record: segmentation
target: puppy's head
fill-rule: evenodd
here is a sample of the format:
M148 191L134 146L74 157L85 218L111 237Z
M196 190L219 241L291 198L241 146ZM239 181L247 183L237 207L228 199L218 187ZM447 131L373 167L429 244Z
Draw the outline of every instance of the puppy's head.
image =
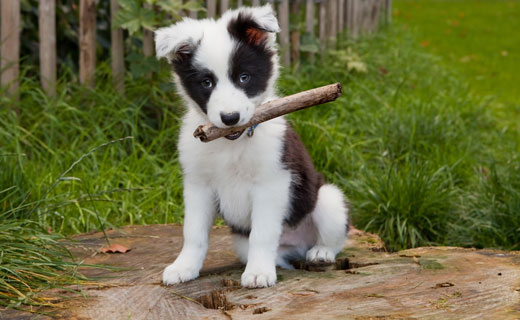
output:
M209 19L195 20L187 18L172 26L159 29L155 32L156 50L158 58L166 57L173 66L177 88L190 105L206 115L211 122L220 128L246 124L252 117L256 107L268 97L274 95L274 84L278 75L278 59L276 54L275 33L279 31L278 22L270 5L256 8L243 8L227 12L218 20Z

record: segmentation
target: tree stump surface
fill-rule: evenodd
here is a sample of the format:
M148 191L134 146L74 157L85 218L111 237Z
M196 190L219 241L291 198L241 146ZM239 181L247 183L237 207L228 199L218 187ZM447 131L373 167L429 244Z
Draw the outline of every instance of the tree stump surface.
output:
M63 308L50 311L51 318L76 319L518 319L520 315L520 252L508 252L486 249L480 250L451 247L425 247L390 253L385 251L383 242L376 236L352 228L345 249L339 254L335 265L327 266L297 264L295 270L278 270L278 283L273 288L249 289L240 287L240 277L244 268L233 254L230 233L228 227L214 227L211 232L209 252L199 279L169 287L161 285L161 275L164 268L172 262L182 247L182 227L177 225L151 225L147 226L131 226L107 232L111 242L131 248L129 252L122 254L99 254L99 248L106 246L102 233L87 234L76 236L77 241L69 246L74 255L88 264L101 264L121 268L116 270L89 268L82 268L82 273L99 281L82 285L83 296L76 295L62 301ZM15 311L2 311L0 319L29 319L26 314ZM66 290L53 293L67 295ZM48 316L37 316L42 320Z

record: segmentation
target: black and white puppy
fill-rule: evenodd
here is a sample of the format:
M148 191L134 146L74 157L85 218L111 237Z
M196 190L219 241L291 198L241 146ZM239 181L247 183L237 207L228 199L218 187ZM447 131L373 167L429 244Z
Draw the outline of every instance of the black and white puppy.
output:
M208 235L216 214L220 213L233 232L234 247L238 257L247 265L240 281L244 287L267 287L276 284L276 266L292 268L288 260L302 258L317 262L332 262L345 243L348 226L348 211L343 194L337 187L324 183L322 175L315 171L310 157L300 139L284 118L273 119L258 126L251 137L246 134L238 133L207 143L195 139L192 134L197 127L209 121L221 128L246 124L252 117L256 107L265 102L277 98L275 85L279 72L275 32L279 31L278 23L270 4L262 7L240 9L226 12L220 19L195 20L187 18L177 24L157 30L155 36L157 57L166 57L173 66L175 83L188 108L182 122L178 146L180 162L184 172L184 196L185 208L183 248L176 260L163 271L163 284L173 284L198 278L208 247Z

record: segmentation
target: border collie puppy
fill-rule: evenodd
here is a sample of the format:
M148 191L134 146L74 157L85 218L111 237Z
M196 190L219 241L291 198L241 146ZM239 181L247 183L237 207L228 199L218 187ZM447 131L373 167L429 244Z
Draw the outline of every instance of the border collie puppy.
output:
M172 65L177 89L187 105L187 113L183 116L178 145L180 162L184 172L184 198L185 208L183 249L175 261L163 271L163 284L170 285L198 278L208 247L208 234L218 212L231 228L234 248L240 260L247 265L241 279L242 286L252 288L273 286L276 282L276 266L291 268L291 259L305 258L311 262L333 262L336 255L343 247L348 229L348 211L343 194L336 186L324 183L323 176L315 171L311 158L297 135L283 117L260 124L251 136L252 127L246 135L241 132L207 143L195 139L192 134L197 127L209 121L221 128L243 125L250 120L257 106L277 97L275 85L279 72L275 33L280 29L271 5L261 7L240 9L226 12L219 20L208 19L196 20L187 18L169 27L158 29L155 33L157 57L166 57Z

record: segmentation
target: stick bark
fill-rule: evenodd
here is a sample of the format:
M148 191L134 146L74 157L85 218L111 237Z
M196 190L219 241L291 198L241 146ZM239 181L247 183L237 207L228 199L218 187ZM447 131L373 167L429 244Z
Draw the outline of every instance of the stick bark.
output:
M342 88L340 83L335 83L329 85L305 91L289 96L264 103L257 108L251 120L246 124L242 126L227 128L219 128L211 123L204 124L198 127L193 134L195 138L199 138L203 142L208 142L227 135L242 131L257 124L261 123L286 114L335 100L341 96Z

